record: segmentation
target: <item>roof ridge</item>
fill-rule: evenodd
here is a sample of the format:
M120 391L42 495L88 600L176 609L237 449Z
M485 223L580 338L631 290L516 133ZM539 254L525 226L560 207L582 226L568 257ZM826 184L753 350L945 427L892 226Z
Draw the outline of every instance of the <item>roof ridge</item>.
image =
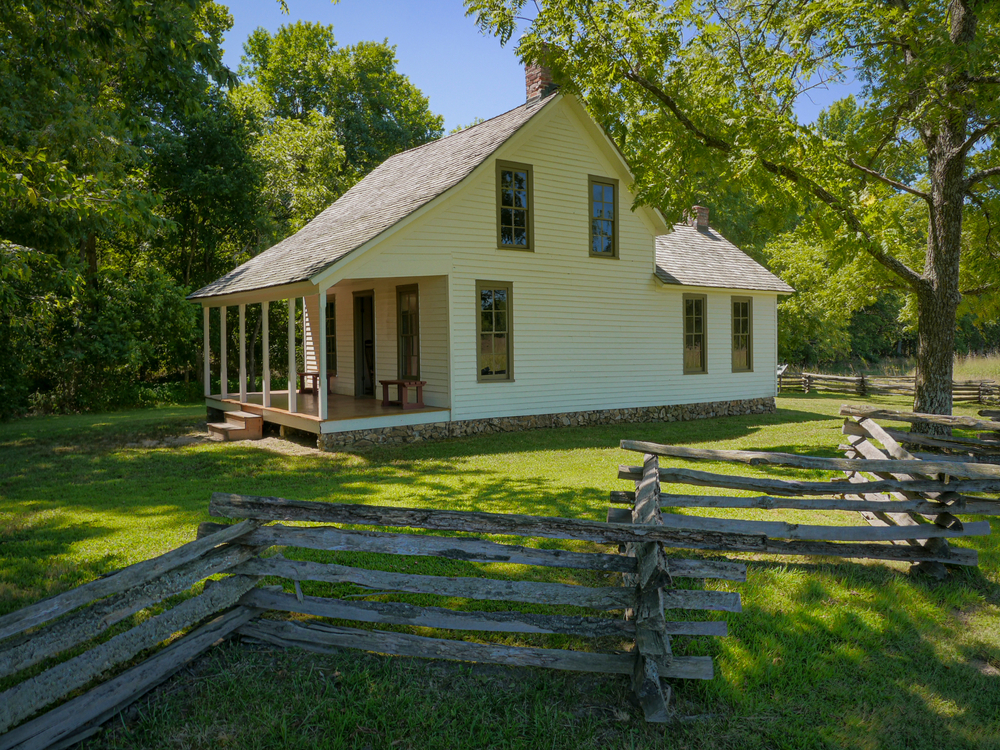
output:
M519 105L499 114L472 125L419 145L392 155L382 162L379 166L385 164L391 160L402 155L412 153L430 146L442 143L452 137L469 133L475 129L488 124L498 119L506 116L518 110L530 107L539 107L560 92L556 91L545 97Z

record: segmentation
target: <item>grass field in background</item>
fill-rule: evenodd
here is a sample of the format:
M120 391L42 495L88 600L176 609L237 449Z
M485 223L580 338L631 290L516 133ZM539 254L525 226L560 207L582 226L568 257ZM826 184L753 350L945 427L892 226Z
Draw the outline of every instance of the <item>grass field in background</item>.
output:
M733 748L1000 748L1000 543L995 535L956 541L980 551L980 569L956 571L940 585L908 575L905 565L738 555L750 563L747 583L705 582L705 587L742 593L743 613L696 613L699 618L724 617L730 625L727 638L675 638L677 654L714 656L717 676L711 682L674 681L678 712L694 719L666 729L644 724L625 678L403 659L351 652L323 656L229 645L214 651L114 721L87 746L94 748L474 748L682 747ZM778 414L685 422L543 430L348 453L291 455L251 443L207 443L176 447L139 447L135 444L190 430L204 420L204 407L175 407L100 415L30 418L0 426L0 614L192 540L213 491L282 496L296 499L526 513L604 520L609 490L629 488L616 478L617 465L638 459L616 447L623 437L704 447L778 450L838 456L841 396L780 397ZM286 556L356 563L367 567L433 574L528 578L595 585L614 583L593 572L467 563L433 558L398 558L288 550ZM820 523L864 523L852 513L804 514L787 511L725 511L734 517ZM750 475L824 477L822 472L672 461L672 465ZM554 637L503 635L491 641L582 648L622 646ZM303 583L305 594L351 593L352 588ZM539 545L598 550L598 545L539 539ZM499 607L502 603L448 601L447 605L469 609ZM424 604L441 601L414 595L397 599ZM478 640L480 633L448 635Z
M916 362L914 358L902 358L888 357L873 363L859 362L838 365L794 366L792 370L826 374L849 375L865 375L874 377L913 376L916 370ZM1000 382L1000 352L981 354L955 355L953 377L956 380L994 380Z

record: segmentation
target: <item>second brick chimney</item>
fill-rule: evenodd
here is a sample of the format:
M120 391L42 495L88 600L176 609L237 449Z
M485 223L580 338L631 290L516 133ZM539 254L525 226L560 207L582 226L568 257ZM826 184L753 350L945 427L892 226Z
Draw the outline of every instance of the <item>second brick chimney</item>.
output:
M530 63L525 66L526 94L526 100L529 102L542 98L548 95L559 87L554 83L551 72L548 68L537 63Z
M709 208L697 205L692 207L690 215L690 225L701 231L707 231L709 228Z

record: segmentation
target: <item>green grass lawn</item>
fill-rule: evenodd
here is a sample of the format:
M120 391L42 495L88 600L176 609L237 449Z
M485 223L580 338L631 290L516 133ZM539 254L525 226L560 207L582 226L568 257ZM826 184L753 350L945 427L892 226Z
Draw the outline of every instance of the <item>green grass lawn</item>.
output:
M370 748L703 747L1000 748L1000 545L994 536L957 541L980 551L980 569L955 571L947 583L935 584L909 575L905 565L741 555L750 564L747 583L705 582L706 587L741 592L743 613L696 615L727 618L731 635L725 638L675 638L676 653L714 656L717 674L712 682L675 681L677 708L692 720L665 729L644 724L624 678L413 660L350 652L322 656L233 645L216 650L131 709L87 746L95 748L321 747ZM250 442L144 448L141 441L189 431L205 418L202 407L173 407L103 415L33 418L0 425L0 614L118 568L161 553L194 538L213 491L284 496L297 499L467 509L604 519L609 490L629 488L616 478L616 466L638 459L616 447L623 437L704 447L784 450L838 456L841 396L780 397L778 414L680 423L541 430L355 453L288 455ZM286 550L289 557L344 561L369 567L438 574L529 578L599 585L610 582L593 573L417 558L392 559ZM818 523L864 523L856 514L799 514L788 511L725 511L736 517ZM673 461L672 465L752 475L823 477L817 472ZM510 635L490 639L514 644L613 649L622 644ZM306 594L345 594L356 589L304 583ZM538 544L597 550L597 545L539 539ZM448 606L482 610L502 603L451 601ZM432 597L399 596L404 602L441 603Z

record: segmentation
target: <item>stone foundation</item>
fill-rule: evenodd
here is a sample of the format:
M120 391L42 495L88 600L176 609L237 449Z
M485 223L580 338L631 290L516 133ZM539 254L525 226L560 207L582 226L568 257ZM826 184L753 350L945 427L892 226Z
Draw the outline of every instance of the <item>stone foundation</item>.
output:
M317 444L320 449L334 451L346 448L360 448L378 445L393 445L474 435L562 427L627 423L673 422L715 417L773 413L776 409L774 397L675 405L602 410L457 421L322 434L318 437Z

